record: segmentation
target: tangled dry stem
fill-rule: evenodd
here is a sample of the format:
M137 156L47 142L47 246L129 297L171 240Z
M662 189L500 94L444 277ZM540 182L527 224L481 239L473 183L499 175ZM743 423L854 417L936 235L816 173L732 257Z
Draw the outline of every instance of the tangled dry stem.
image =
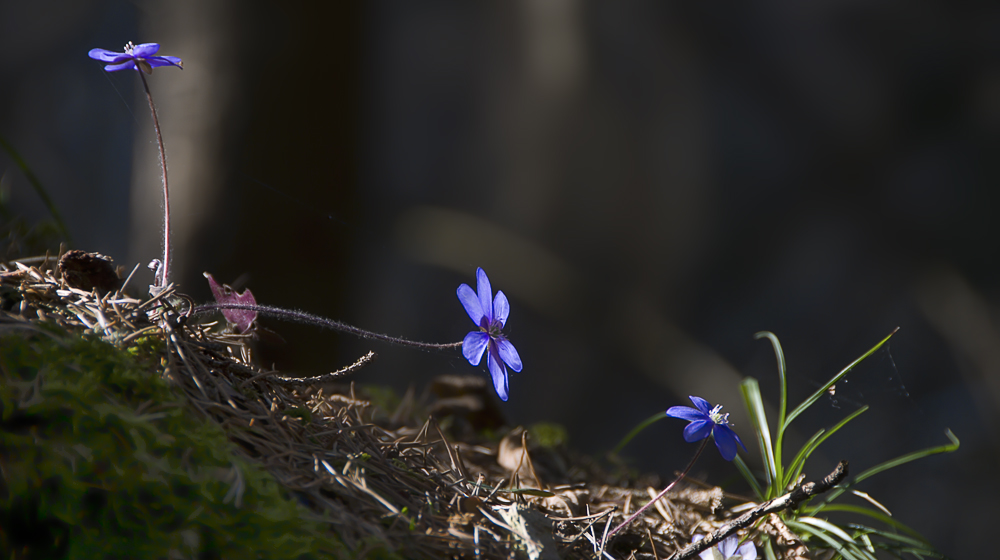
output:
M623 468L608 468L561 447L543 447L529 442L523 428L510 429L499 442L482 436L457 414L439 406L436 416L428 416L429 404L408 393L394 411L379 411L354 385L337 382L375 357L372 353L340 371L310 379L290 378L254 365L248 336L232 334L217 323L195 324L183 315L194 303L170 286L151 300L127 296L123 288L102 295L69 286L50 259L39 259L0 265L0 287L18 292L19 304L0 315L3 324L28 328L37 322L54 323L71 332L90 333L120 347L128 347L144 336L164 337L163 374L185 394L192 410L221 426L243 455L263 465L288 491L328 523L329 527L362 558L366 543L379 542L409 558L635 558L656 560L678 554L695 535L712 533L737 516L723 505L734 501L718 488L691 482L680 485L622 533L605 543L606 533L658 492L658 477L633 477Z

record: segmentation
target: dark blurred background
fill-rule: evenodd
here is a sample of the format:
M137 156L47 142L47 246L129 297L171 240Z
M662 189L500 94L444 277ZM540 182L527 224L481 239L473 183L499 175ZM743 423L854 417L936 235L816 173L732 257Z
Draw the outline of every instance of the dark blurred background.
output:
M1000 222L993 218L1000 206L1000 6L994 2L579 2L568 0L413 2L2 0L0 4L0 135L17 149L49 190L79 248L108 254L129 268L159 256L161 199L155 140L144 97L133 72L107 73L85 54L93 47L120 50L124 42L160 42L163 54L183 57L185 70L159 69L150 77L168 155L174 216L175 282L199 301L211 298L201 273L251 289L260 303L299 308L391 334L435 342L459 341L472 326L454 293L481 265L512 303L507 331L526 367L510 376L510 401L502 406L512 425L548 421L567 425L572 445L590 453L609 449L637 422L694 394L724 405L752 449L752 434L736 387L742 376L756 376L773 406L778 396L772 347L753 333L767 329L779 335L788 359L791 403L796 404L899 325L898 334L796 423L791 446L866 403L871 409L825 445L806 469L813 479L843 458L856 472L912 450L946 443L946 427L963 440L960 451L910 464L864 482L862 488L954 558L991 557L1000 446ZM315 376L345 365L370 348L381 355L357 380L420 390L437 374L479 372L456 354L426 354L266 320L288 343L264 347L262 359L287 371ZM679 420L657 423L625 449L633 465L667 475L686 464L694 446L683 443ZM31 224L49 216L10 156L0 152L0 183L8 208ZM695 468L716 483L734 474L732 467L713 453Z

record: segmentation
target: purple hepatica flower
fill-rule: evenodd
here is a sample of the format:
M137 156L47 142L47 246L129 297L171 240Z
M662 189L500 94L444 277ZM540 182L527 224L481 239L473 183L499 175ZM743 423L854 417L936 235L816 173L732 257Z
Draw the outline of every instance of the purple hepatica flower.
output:
M92 58L109 64L104 67L106 71L111 72L126 69L133 69L141 70L147 74L151 74L153 68L164 66L175 66L183 69L183 62L179 57L165 56L154 56L161 46L156 43L149 43L134 45L130 42L124 46L124 52L115 52L97 48L90 50L88 54Z
M466 284L462 284L457 291L458 298L473 321L479 326L479 330L470 332L464 338L462 348L463 354L472 366L480 364L484 351L487 352L487 362L498 396L505 402L508 398L508 384L505 364L517 373L522 370L521 360L515 348L501 333L509 314L509 303L502 291L498 291L493 300L490 282L482 268L477 268L477 294Z
M735 534L728 537L714 547L702 551L699 555L702 560L756 560L757 556L757 552L755 547L752 542L748 541L741 546L737 547L739 540ZM696 535L691 542L698 542L704 538L702 535Z
M667 410L665 415L690 421L684 430L684 439L689 443L701 440L712 434L716 445L725 460L732 461L737 453L737 443L746 451L746 447L735 432L731 428L728 422L728 414L721 414L722 405L718 405L714 408L705 400L696 396L689 396L690 400L694 403L697 408L682 406L675 406Z

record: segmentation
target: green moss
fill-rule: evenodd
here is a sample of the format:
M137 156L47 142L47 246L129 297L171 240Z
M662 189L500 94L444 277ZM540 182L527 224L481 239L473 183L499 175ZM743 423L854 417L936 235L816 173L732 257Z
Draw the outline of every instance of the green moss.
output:
M370 401L375 408L389 414L396 410L401 403L401 399L392 388L388 387L368 384L361 384L359 388L364 397Z
M152 339L126 352L100 341L59 334L51 336L23 331L0 335L0 454L3 478L0 487L0 541L3 557L72 558L319 558L348 556L345 548L310 512L285 496L284 490L265 470L236 455L221 428L189 410L185 398L158 374L159 341ZM153 401L137 414L135 410L148 401Z
M545 422L541 422L531 425L528 429L530 435L533 441L539 445L546 448L552 448L566 445L568 438L567 430L562 426L558 424Z

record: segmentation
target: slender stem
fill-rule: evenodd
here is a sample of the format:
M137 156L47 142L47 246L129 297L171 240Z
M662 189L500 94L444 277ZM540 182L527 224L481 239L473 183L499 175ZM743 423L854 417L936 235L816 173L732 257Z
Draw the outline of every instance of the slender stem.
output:
M264 305L254 305L222 303L200 305L192 310L192 314L200 314L212 311L228 309L252 311L262 315L270 316L289 321L321 327L348 333L362 338L378 340L398 345L408 346L425 350L441 350L462 347L462 342L439 344L414 341L365 330L337 321L302 311Z
M607 536L610 537L629 524L661 498L681 480L689 473L691 469L706 447L709 440L710 439L706 437L699 446L696 452L682 473L653 499L637 511L622 523L609 532Z
M154 102L144 74L137 65L137 70L141 79L151 111L159 152L164 199L164 235L163 240L164 254L160 269L158 270L154 285L160 288L165 287L169 282L170 246L170 211L167 169L165 158L165 150Z

